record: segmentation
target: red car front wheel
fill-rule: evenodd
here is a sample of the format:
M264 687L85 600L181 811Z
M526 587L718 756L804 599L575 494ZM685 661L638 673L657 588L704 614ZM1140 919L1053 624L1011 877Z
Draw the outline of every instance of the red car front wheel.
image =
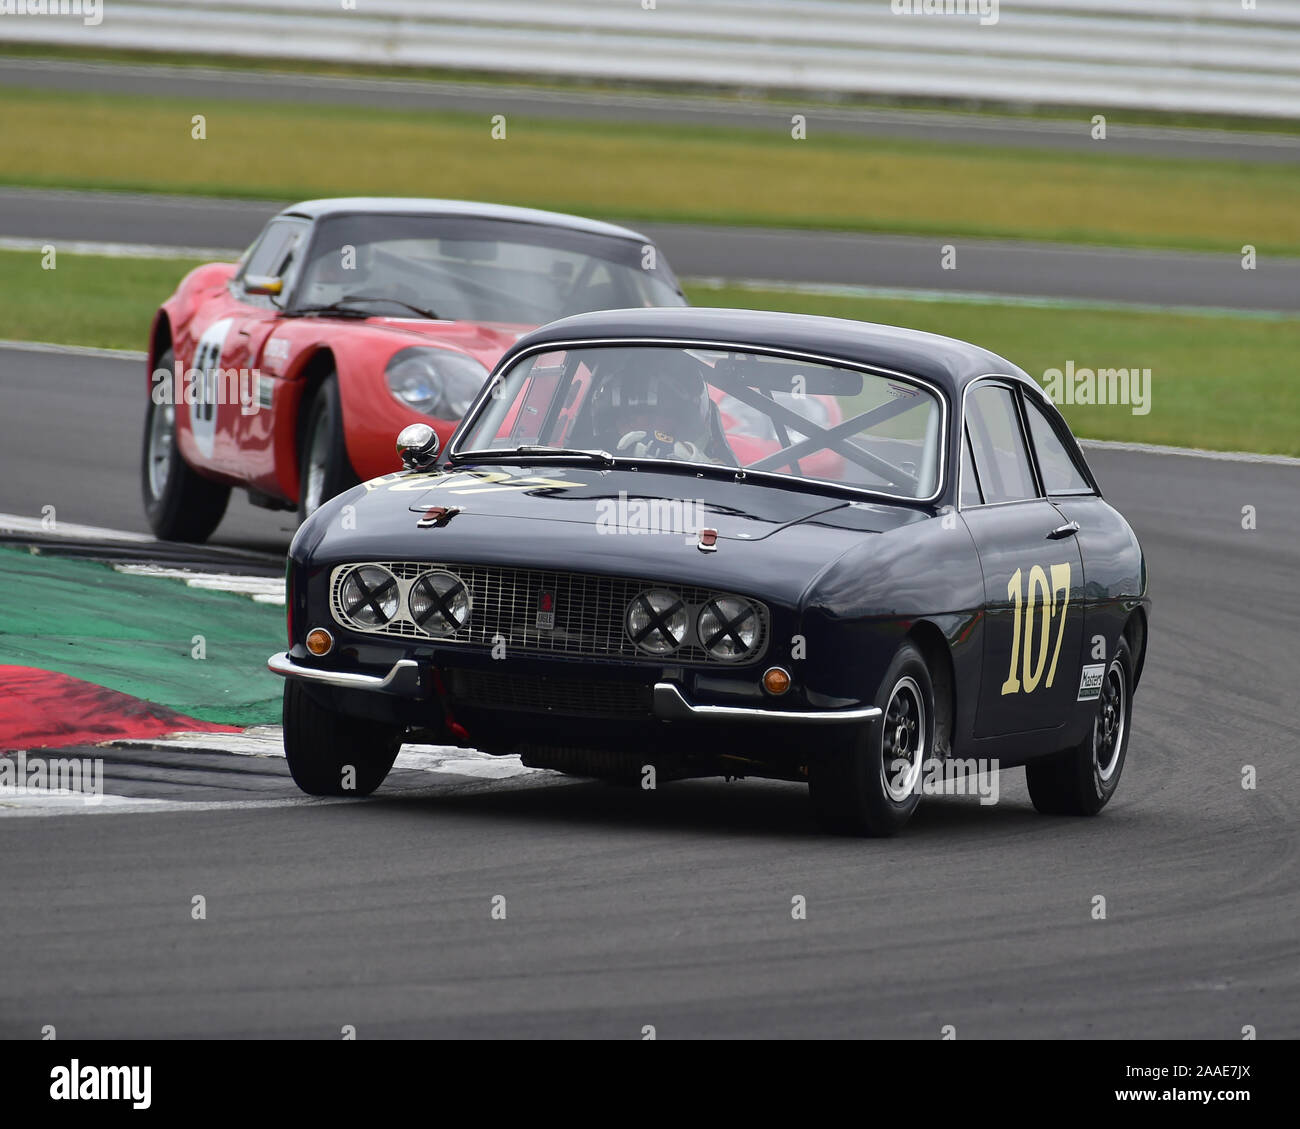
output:
M156 538L170 541L203 542L213 533L223 518L230 496L230 487L201 477L181 457L176 440L176 407L170 403L157 403L151 394L145 419L141 469L142 496L147 519ZM170 348L158 358L157 368L170 371L174 368L174 355Z
M358 484L359 478L351 464L346 449L341 402L336 376L330 375L321 384L307 409L299 446L300 458L299 519L304 521L327 500Z

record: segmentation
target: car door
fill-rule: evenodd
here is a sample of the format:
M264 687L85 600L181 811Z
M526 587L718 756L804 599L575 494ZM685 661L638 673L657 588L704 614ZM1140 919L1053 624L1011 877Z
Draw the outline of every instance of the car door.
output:
M1054 409L1026 393L1022 404L1044 491L1065 519L1079 526L1075 536L1082 557L1086 597L1082 607L1084 640L1077 698L1082 703L1096 698L1114 641L1121 630L1127 614L1112 605L1119 597L1144 591L1144 578L1140 575L1141 557L1131 528L1102 497L1066 424Z
M986 737L1058 728L1072 721L1083 634L1084 567L1074 528L1043 492L1028 439L1020 392L1011 381L984 379L969 387L964 398L960 511L979 553L985 589L983 663L974 735Z
M204 363L194 365L206 374L202 386L213 392L200 407L207 418L207 427L212 436L213 462L223 471L246 479L252 469L244 454L249 446L268 442L271 429L268 406L271 402L270 378L261 372L260 361L265 342L279 321L281 308L296 276L311 224L303 218L276 218L268 226L231 285L239 304L233 316L206 332L198 350ZM284 287L278 297L248 293L243 282L250 277L282 278ZM212 365L219 364L221 380L213 378Z

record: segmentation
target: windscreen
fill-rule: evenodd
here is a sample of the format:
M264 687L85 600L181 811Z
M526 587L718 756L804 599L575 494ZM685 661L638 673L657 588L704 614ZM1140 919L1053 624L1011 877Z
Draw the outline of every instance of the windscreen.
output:
M375 310L393 316L411 316L409 306L428 311L440 318L534 326L574 314L614 308L685 305L676 282L660 255L637 241L540 224L466 217L385 215L344 215L322 219L316 226L307 263L294 298L296 308L322 306L356 297L388 299L392 308Z
M939 482L942 409L936 397L924 386L899 378L783 356L731 350L662 345L577 347L524 356L500 376L458 442L454 453L534 447L606 451L619 460L662 460L740 468L835 483L909 499L930 499Z

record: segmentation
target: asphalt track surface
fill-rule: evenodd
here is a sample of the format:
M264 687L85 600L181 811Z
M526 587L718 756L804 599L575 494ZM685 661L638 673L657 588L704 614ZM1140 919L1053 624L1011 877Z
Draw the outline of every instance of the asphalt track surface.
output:
M349 78L287 73L24 58L0 58L0 84L83 93L108 93L195 100L234 99L420 111L433 111L700 126L788 132L793 113L804 114L809 130L967 146L1055 149L1096 152L1099 142L1091 138L1092 114L1079 108L1073 120L841 106L823 101L762 101L608 91L561 90L471 82L436 82L408 79ZM1124 124L1122 111L1108 111L1106 151L1143 156L1270 163L1300 163L1300 136L1262 132L1158 127Z
M941 236L926 237L639 223L630 225L658 243L680 276L991 294L1019 297L1294 312L1300 308L1300 260L1272 257L1260 235L1256 270L1243 270L1239 255L991 241ZM293 201L269 202L10 188L0 188L0 237L47 241L88 241L234 250L248 246L269 217ZM942 269L942 247L956 247L956 270Z
M1300 1035L1300 967L1295 954L1298 834L1295 576L1300 572L1300 467L1094 450L1090 456L1103 487L1143 537L1153 581L1152 639L1118 798L1096 819L1043 818L1032 811L1018 770L1005 773L999 804L983 807L975 797L929 797L896 841L848 841L817 834L802 786L748 781L680 783L649 793L535 773L490 781L456 773L402 771L371 801L323 803L298 798L281 759L143 748L105 752L107 792L163 801L164 806L25 818L0 808L0 934L22 970L0 979L0 1035L34 1038L51 1022L61 1037L287 1036L336 1038L348 1023L362 1036L640 1037L649 1023L660 1036L875 1036L935 1038L951 1023L960 1037L1239 1037L1248 1024L1264 1039ZM0 510L35 515L49 502L64 520L143 530L135 499L141 402L140 366L122 361L0 351ZM236 504L224 536L283 547L283 519ZM493 896L506 897L507 920L492 920ZM196 894L206 897L207 920L191 919ZM791 918L794 896L807 899L807 920ZM1244 505L1255 506L1258 528L1242 529ZM1245 765L1255 766L1258 788L1241 787ZM1106 898L1106 920L1092 918L1096 896Z

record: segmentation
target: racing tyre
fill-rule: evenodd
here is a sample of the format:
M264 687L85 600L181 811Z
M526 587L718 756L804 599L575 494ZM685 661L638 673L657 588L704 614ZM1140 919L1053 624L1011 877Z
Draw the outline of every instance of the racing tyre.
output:
M1035 808L1043 814L1077 815L1095 815L1105 806L1116 790L1125 761L1131 721L1133 672L1132 656L1126 641L1122 637L1107 667L1092 728L1079 746L1065 753L1027 764L1026 773L1029 792Z
M353 469L346 451L341 403L336 376L330 375L320 386L307 411L300 444L299 520L304 521L327 500L358 484L359 478Z
M809 765L810 796L818 824L831 833L888 838L900 831L918 805L920 793L918 785L927 758L932 755L935 711L932 682L923 656L909 641L899 647L884 677L875 703L882 711L882 717L853 730L820 751Z
M176 440L176 407L171 404L156 404L150 396L144 427L141 470L142 492L146 517L156 538L170 541L203 542L214 532L224 516L230 497L230 487L206 479L193 470L180 455ZM157 368L174 370L174 353L169 349L159 357Z
M289 678L284 687L282 720L285 753L293 780L302 791L317 796L369 796L385 780L400 748L402 732L396 728L347 716L322 706L312 699L299 681Z

